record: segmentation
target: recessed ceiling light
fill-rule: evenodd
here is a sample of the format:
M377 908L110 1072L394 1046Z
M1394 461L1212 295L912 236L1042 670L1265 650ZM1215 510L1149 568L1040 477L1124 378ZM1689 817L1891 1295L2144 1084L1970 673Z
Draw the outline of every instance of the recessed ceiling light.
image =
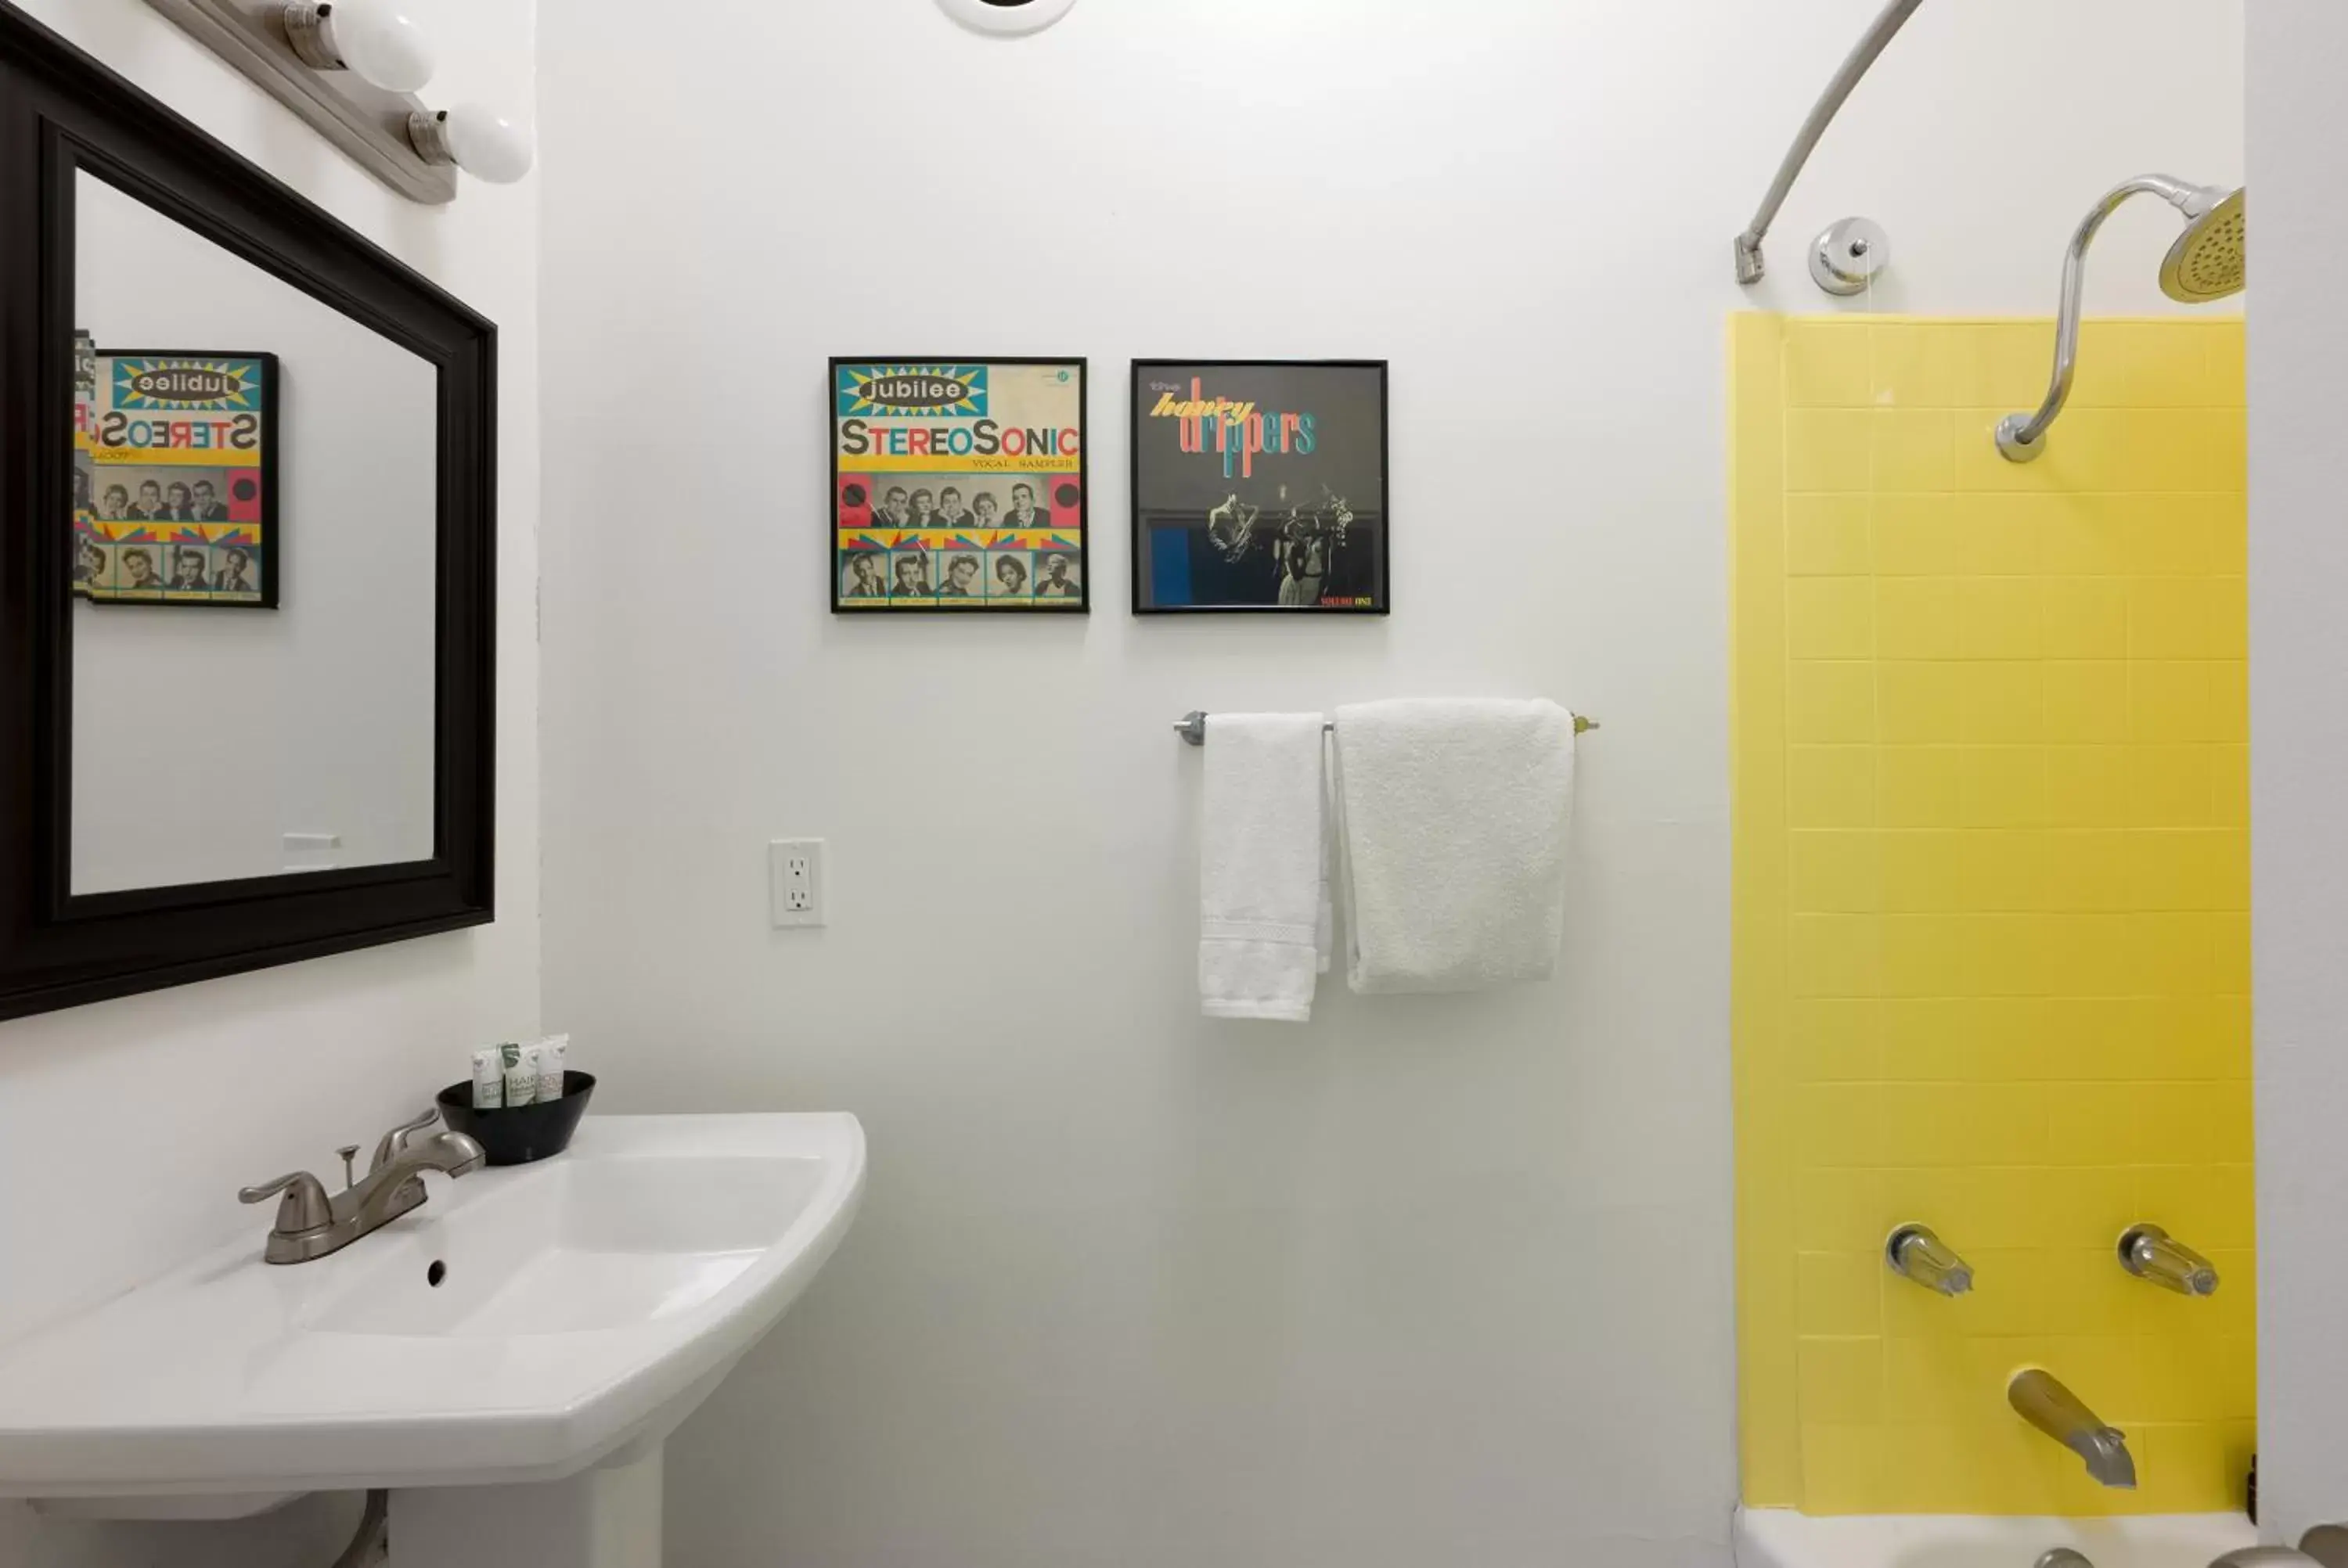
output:
M938 0L942 9L956 20L973 29L992 34L1009 35L1034 33L1061 19L1072 7L1076 0Z

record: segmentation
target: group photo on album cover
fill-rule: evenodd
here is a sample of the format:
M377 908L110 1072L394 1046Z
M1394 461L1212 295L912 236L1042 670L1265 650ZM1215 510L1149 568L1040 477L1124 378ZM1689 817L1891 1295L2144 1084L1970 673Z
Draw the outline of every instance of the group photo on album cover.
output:
M1382 362L1164 361L1136 361L1132 385L1134 609L1140 613L1232 610L1380 614L1389 610L1385 364Z
M76 342L70 581L74 595L97 603L273 609L279 603L273 551L278 538L273 473L275 357L268 354L166 354L105 350L80 336Z
M1066 612L1088 608L1084 431L1085 367L1083 360L834 361L831 366L833 486L831 533L833 609L839 611L924 610Z

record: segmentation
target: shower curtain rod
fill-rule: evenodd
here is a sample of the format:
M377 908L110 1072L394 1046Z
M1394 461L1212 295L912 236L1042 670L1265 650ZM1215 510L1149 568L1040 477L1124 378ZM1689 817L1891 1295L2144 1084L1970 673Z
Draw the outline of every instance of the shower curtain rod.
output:
M1795 182L1824 133L1859 82L1923 0L1891 0L1839 68L1810 112L1748 228L1735 240L1736 280L1746 286L1758 282L1766 271L1761 245Z

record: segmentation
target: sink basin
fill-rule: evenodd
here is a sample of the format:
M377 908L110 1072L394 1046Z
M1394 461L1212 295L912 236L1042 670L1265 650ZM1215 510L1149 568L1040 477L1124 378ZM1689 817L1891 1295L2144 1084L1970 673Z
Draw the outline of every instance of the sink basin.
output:
M324 1260L275 1267L261 1261L265 1218L245 1238L71 1321L0 1349L0 1497L132 1500L151 1518L160 1500L184 1499L184 1516L220 1512L226 1498L268 1500L324 1488L473 1488L556 1481L606 1464L657 1461L657 1446L801 1292L848 1228L863 1185L862 1128L846 1114L587 1118L562 1157L428 1184L426 1205Z
M298 1327L330 1333L510 1338L617 1329L674 1318L719 1296L778 1246L821 1188L825 1166L818 1161L644 1153L635 1157L546 1161L540 1179L510 1183L447 1211L365 1258L335 1289L304 1307Z

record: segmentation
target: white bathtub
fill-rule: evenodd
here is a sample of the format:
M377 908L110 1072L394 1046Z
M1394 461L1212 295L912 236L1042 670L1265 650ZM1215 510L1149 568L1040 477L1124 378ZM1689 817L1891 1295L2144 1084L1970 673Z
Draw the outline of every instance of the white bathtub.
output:
M1912 1515L1815 1518L1784 1510L1739 1510L1735 1530L1735 1560L1739 1568L2033 1568L2040 1555L2054 1546L2072 1546L2099 1568L2204 1568L2223 1553L2256 1543L2257 1529L2240 1514L2195 1514L2094 1519Z

